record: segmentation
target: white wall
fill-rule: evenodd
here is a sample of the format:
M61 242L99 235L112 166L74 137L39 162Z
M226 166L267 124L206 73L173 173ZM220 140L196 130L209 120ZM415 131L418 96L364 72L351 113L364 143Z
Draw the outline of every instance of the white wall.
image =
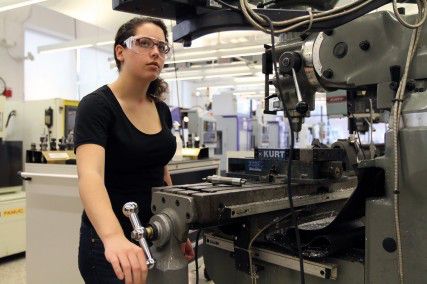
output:
M167 103L171 106L177 106L186 108L190 108L193 107L192 94L194 92L195 88L194 84L190 82L178 81L167 81L167 82L169 86L169 93L166 102Z
M118 74L117 68L111 70L109 60L112 56L112 54L104 51L93 48L86 48L79 51L79 62L77 71L78 83L77 81L78 89L78 99L79 99L97 89L101 86L109 83L113 81L117 78Z
M0 75L6 82L13 92L12 100L22 100L24 96L24 82L23 77L24 69L23 60L17 58L24 56L24 32L23 23L30 15L30 9L20 9L18 10L0 13ZM5 47L4 41L12 47L8 48Z
M33 61L27 60L24 64L24 71L25 91L24 100L39 100L53 98L75 99L77 92L76 55L76 51L65 51L53 53L49 53L37 54L37 46L59 43L63 41L62 39L32 30L27 29L25 32L25 51L36 55Z
M40 45L70 40L81 37L96 36L103 36L109 33L97 27L73 19L69 17L37 5L0 13L0 76L4 78L13 92L13 100L36 99L41 99L57 97L69 99L78 99L82 96L78 89L77 56L77 51L68 51L46 54L38 54L36 48ZM88 75L85 84L92 85L88 81L95 76L94 85L100 85L115 78L112 74L107 61L108 53L87 50L87 53L97 54L93 56L85 56L90 59L84 62L91 68L86 68ZM29 51L36 57L32 62L23 60L24 54ZM7 49L1 43L3 38L12 47ZM91 87L81 90L85 93Z

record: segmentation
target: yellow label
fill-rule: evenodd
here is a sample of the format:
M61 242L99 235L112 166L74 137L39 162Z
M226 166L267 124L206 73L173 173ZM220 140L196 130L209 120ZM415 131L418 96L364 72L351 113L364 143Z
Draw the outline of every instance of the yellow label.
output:
M8 217L24 214L24 208L12 208L14 209L9 209L2 212L1 213L1 217Z

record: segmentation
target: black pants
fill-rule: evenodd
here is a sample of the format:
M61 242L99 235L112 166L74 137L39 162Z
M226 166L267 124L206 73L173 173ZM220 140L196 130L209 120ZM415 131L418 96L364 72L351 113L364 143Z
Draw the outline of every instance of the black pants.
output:
M80 231L80 238L78 260L78 264L80 272L86 284L120 284L125 282L120 280L119 280L115 274L111 264L106 259L104 253L104 247L102 242L92 225L82 220Z

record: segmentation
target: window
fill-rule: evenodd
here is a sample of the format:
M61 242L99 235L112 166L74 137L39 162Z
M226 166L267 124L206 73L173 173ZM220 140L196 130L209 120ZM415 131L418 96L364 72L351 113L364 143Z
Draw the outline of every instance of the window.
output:
M76 70L76 53L74 50L68 51L61 51L42 54L38 54L37 49L38 46L53 44L63 42L62 39L43 33L27 29L25 32L25 54L30 51L36 58L32 61L26 60L24 64L24 100L38 100L54 98L73 99L78 99L77 95Z
M78 60L77 69L78 87L79 99L97 89L103 85L110 83L117 79L118 75L118 71L115 65L113 53L105 50L93 48L85 48L79 50L77 60Z

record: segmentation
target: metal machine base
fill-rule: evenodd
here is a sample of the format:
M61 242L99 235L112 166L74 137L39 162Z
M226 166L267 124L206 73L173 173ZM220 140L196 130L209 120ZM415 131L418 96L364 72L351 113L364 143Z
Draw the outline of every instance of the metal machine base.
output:
M235 269L234 251L232 241L220 238L211 234L205 234L205 247L204 260L208 275L213 280L215 284L223 284L230 283L237 284L250 283L251 279L249 275ZM305 279L307 284L324 284L328 283L341 284L360 284L364 283L364 264L350 258L346 259L338 259L332 258L322 262L305 261L304 265L306 275ZM299 268L298 259L294 257L274 251L258 248L254 248L254 264L263 268L258 273L257 283L269 284L284 283L299 283Z

